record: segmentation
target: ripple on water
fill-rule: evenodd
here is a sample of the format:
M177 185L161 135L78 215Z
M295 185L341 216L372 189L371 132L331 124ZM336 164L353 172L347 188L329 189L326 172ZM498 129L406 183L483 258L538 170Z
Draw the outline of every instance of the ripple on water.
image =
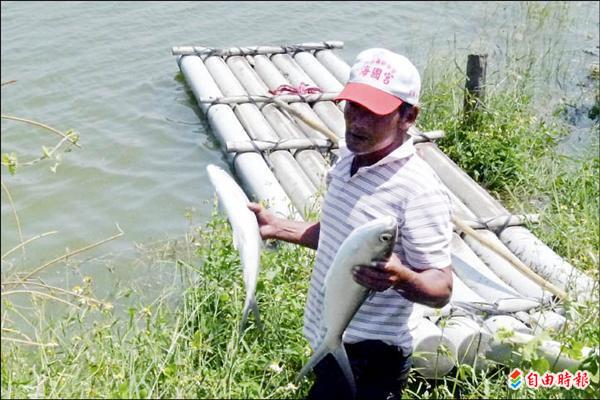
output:
M23 171L15 177L3 177L12 192L22 220L25 234L29 236L57 228L62 234L35 245L35 257L48 259L67 246L89 243L114 233L114 223L118 221L127 233L121 241L103 246L103 252L137 241L149 241L183 233L188 228L184 217L185 207L195 207L200 217L207 218L211 206L201 202L212 196L212 189L204 173L205 165L212 162L224 165L222 152L184 79L180 75L170 47L181 45L227 46L288 43L324 40L343 40L346 47L335 53L350 63L359 51L367 47L384 46L406 52L419 67L425 68L429 54L461 54L481 43L501 49L500 55L506 55L506 32L523 19L524 8L518 3L484 3L452 2L442 3L348 2L313 2L309 8L305 3L230 2L60 2L56 3L2 2L1 80L18 79L17 83L2 88L2 112L34 119L64 130L71 128L80 133L82 148L66 154L55 175L48 172L49 162ZM570 6L571 18L577 22L563 32L567 49L596 48L598 41L597 3L580 3ZM41 144L56 143L55 138L40 130L2 121L2 151L16 151L23 159L39 155ZM2 199L2 250L17 242L12 214ZM550 35L557 35L550 26Z

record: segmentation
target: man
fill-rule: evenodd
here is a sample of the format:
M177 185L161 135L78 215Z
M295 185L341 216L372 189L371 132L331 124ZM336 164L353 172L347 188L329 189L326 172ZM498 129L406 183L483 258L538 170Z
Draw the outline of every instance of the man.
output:
M376 49L361 51L352 67L349 80L337 99L346 101L344 112L346 126L345 147L340 145L340 158L328 173L326 194L323 203L320 222L315 223L292 221L278 218L253 202L248 207L256 213L262 237L282 240L317 249L304 316L304 333L314 350L326 333L321 326L324 277L340 245L353 229L373 219L386 215L397 217L399 232L393 253L388 262L378 262L375 266L355 266L353 279L376 292L359 309L343 335L343 339L357 383L357 397L368 399L399 399L411 368L412 339L407 323L414 302L440 308L449 301L452 289L450 258L450 243L452 231L450 219L450 198L433 171L416 153L407 129L414 124L419 112L420 76L413 64L403 56L384 49ZM308 397L314 399L347 398L350 391L333 356L329 355L314 368L316 378Z

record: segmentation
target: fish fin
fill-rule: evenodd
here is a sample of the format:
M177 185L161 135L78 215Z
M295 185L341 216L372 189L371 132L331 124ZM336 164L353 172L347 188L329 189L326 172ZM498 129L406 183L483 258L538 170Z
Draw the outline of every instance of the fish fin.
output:
M240 323L239 330L240 335L242 334L246 326L250 309L245 307L244 308L241 321Z
M255 320L255 322L258 328L262 331L264 328L264 327L261 321L259 312L258 307L256 301L253 301L251 307Z
M298 384L302 378L322 360L327 354L331 353L334 357L339 365L342 372L347 380L353 399L356 395L356 386L353 373L350 364L346 351L342 343L337 348L332 350L323 343L314 353L309 360L304 366L295 379L295 383Z
M247 300L244 305L241 322L240 323L240 333L243 331L247 323L251 309L251 300Z
M305 365L303 367L296 377L295 382L297 385L302 378L322 360L325 356L331 352L324 342L316 350Z
M347 381L352 394L352 398L355 398L356 394L356 386L354 377L347 354L344 347L342 343L340 343L340 346L333 351L332 354L338 363Z
M263 329L263 325L261 321L260 320L260 314L258 311L258 304L256 303L256 299L253 298L250 302L250 306L249 306L252 311L252 313L254 316L254 322L258 328L262 331Z
M251 310L255 318L255 322L259 329L263 331L263 326L261 321L257 303L255 299L251 298L245 302L240 325L240 334L242 333L247 323L249 316Z

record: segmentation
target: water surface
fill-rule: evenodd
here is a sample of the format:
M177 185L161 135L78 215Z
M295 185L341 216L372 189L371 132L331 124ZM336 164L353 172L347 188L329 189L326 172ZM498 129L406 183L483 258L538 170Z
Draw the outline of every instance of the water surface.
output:
M431 58L446 59L451 67L454 57L463 68L468 51L488 51L491 80L497 78L502 62L516 49L540 45L552 50L547 62L561 71L551 79L539 78L542 92L555 94L554 99L568 98L577 106L586 95L584 82L591 63L598 60L598 2L575 2L556 6L564 15L560 26L532 25L545 18L530 15L541 6L507 2L59 2L1 2L1 82L16 79L17 83L2 87L2 113L38 120L64 131L71 128L80 133L81 148L66 154L54 174L48 170L53 163L42 163L19 171L12 177L2 167L2 178L12 195L20 217L24 239L55 229L60 232L28 245L26 261L11 260L19 268L30 268L61 254L67 248L73 250L114 234L116 222L125 232L124 236L82 256L80 260L110 253L128 254L138 242L145 245L170 238L181 238L188 228L207 220L212 208L212 189L204 171L208 162L226 166L221 152L184 81L178 75L178 66L170 52L171 46L192 45L220 47L341 40L346 46L336 53L350 64L358 52L369 47L386 47L407 54L422 72ZM16 152L22 161L40 156L42 145L54 145L57 138L40 129L2 119L2 152ZM83 273L93 275L109 290L114 286L114 279L138 279L159 287L172 278L145 272L143 266L123 262L111 271L83 263ZM19 243L12 211L3 192L2 197L2 253ZM577 149L588 144L589 120L574 120L574 134L567 147ZM61 267L46 273L50 281L64 282L70 276ZM191 211L191 223L185 215ZM5 272L10 263L1 266Z

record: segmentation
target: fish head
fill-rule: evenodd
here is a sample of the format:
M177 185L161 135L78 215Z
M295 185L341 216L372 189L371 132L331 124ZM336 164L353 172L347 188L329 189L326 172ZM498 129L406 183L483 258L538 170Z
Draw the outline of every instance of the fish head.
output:
M357 229L362 231L360 236L362 236L363 246L368 249L372 256L372 260L387 260L391 256L397 237L397 223L396 219L390 216L386 216L369 222Z
M210 164L206 166L206 170L211 180L216 180L217 177L218 179L218 174L223 170L219 167L213 164Z
M206 167L206 171L209 179L212 185L215 189L217 189L218 182L223 179L223 177L224 171L219 167L213 164L210 164ZM220 191L216 190L217 194L218 196Z

